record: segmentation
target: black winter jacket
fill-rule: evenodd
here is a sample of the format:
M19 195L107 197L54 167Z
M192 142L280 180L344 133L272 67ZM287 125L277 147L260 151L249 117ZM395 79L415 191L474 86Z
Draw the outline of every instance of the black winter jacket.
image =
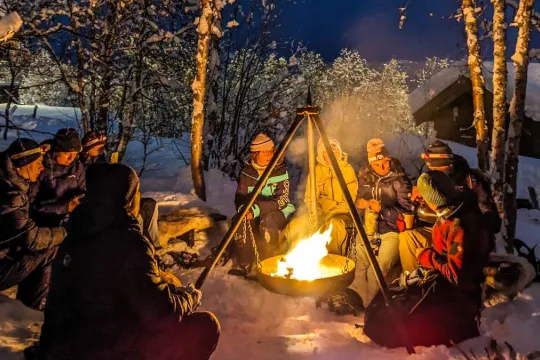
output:
M82 163L79 159L74 160L69 166L64 166L57 164L50 153L45 156L44 163L45 169L40 175L37 186L38 186L32 205L33 215L39 224L50 225L58 225L66 218L69 213L68 209L69 203L75 196L84 194L86 190L85 179L85 169Z
M68 224L69 235L60 247L53 264L50 290L45 311L45 318L40 342L43 353L41 359L66 360L70 359L88 360L151 359L157 337L169 328L177 326L182 316L187 315L195 302L190 294L176 294L163 275L154 256L154 247L142 234L139 222L122 208L103 208L93 203L87 202L78 206L70 217Z
M399 232L396 224L399 214L412 210L412 204L410 199L412 190L412 185L410 180L404 173L403 169L397 160L391 158L391 171L385 176L380 176L375 173L369 165L359 171L359 175L358 194L357 199L362 198L366 200L374 199L379 201L382 207L378 219L378 234L384 234L390 232Z
M109 163L105 154L102 154L98 156L90 156L86 153L82 152L81 154L80 152L80 160L83 164L85 168L93 164L100 163Z
M16 256L23 253L48 249L58 245L65 238L65 230L61 227L38 227L30 216L30 206L28 193L31 187L23 178L19 176L10 159L6 154L0 152L0 261L6 256Z
M281 211L287 219L295 211L295 207L290 201L290 182L286 164L282 163L275 167L266 183L251 209L255 218L268 214L274 211ZM241 172L235 197L235 204L237 211L248 201L250 194L254 189L260 176L257 170L250 164L246 164Z
M475 193L478 201L478 205L485 219L485 223L494 234L498 233L500 231L502 222L498 213L496 205L492 197L489 181L485 177L478 169L471 169L465 159L462 156L454 155L453 170L449 175L457 186L461 188L469 188Z

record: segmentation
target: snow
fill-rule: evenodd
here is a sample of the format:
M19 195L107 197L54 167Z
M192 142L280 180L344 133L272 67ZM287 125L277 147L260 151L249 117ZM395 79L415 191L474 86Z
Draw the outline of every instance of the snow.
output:
M330 360L389 359L438 360L462 358L458 349L445 347L417 348L417 355L407 356L404 349L387 350L371 343L356 324L363 324L363 317L338 316L316 307L313 299L287 297L269 292L256 283L227 275L227 267L218 267L211 273L202 289L204 294L201 310L213 311L220 320L222 331L220 343L212 359L223 360L255 359L262 360L298 360L309 359ZM158 200L162 212L177 207L207 206L216 210L230 218L234 213L233 201L236 184L220 171L212 170L206 173L208 203L203 203L193 195L190 169L184 165L171 145L172 139L158 139L153 146L162 145L148 160L149 168L144 173L142 179L144 194ZM485 309L482 314L482 336L458 345L467 353L473 352L479 359L486 359L485 350L492 336L502 345L507 340L522 358L530 352L540 349L537 339L540 328L540 284L534 284L512 302L502 302ZM8 360L22 360L22 350L38 337L42 314L26 308L19 302L0 295L0 358ZM40 107L37 120L24 112L29 110L21 106L21 114L14 118L30 129L51 133L62 127L76 124L76 110ZM416 176L422 163L418 155L424 149L425 141L416 135L385 138L389 151L401 159L409 174ZM518 179L518 195L527 195L526 186L535 186L540 194L540 160L520 157L520 171ZM529 244L540 243L534 235L540 231L540 211L519 210L518 236ZM227 221L208 232L197 234L195 248L203 255L208 253L210 248L218 244L227 229ZM126 156L130 164L140 165L142 147L135 142L129 144ZM185 270L173 267L184 283L196 280L201 269ZM452 143L455 152L466 157L474 167L476 150ZM7 142L0 140L0 147L5 148ZM47 136L36 132L39 140ZM185 247L184 242L173 246ZM185 142L189 141L188 133Z
M453 84L461 76L465 76L469 77L469 68L466 62L461 61L453 64L449 67L440 71L428 80L425 85L422 85L413 91L409 96L409 103L411 108L411 112L414 114L436 96ZM526 104L525 106L526 115L536 121L540 121L540 63L530 63L528 69L528 78ZM486 88L493 93L493 62L484 61L482 71ZM508 63L508 79L507 98L510 102L513 93L515 69L512 63Z
M186 162L190 160L189 133L181 139L176 139L154 138L150 139L147 149L148 154L144 166L144 171L141 179L143 191L155 191L163 189L175 189L179 169L186 166ZM8 141L0 140L0 151L5 149L17 136L31 138L38 142L52 138L59 129L69 127L81 130L79 122L80 112L79 108L63 107L54 107L42 105L38 105L35 119L33 115L35 106L23 105L17 105L11 120L17 127L24 129L17 134L16 130L8 130ZM125 162L140 172L143 165L144 153L143 143L135 140L130 142L126 151ZM0 104L0 114L4 113L5 105ZM4 124L4 120L0 118L0 123Z

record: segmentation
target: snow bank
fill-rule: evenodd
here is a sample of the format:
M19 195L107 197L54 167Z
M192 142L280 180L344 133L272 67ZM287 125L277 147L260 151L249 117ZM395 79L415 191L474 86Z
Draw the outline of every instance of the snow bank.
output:
M180 169L186 166L186 161L190 160L189 133L181 139L152 138L147 145L145 158L144 144L136 139L130 142L127 149L124 162L139 171L144 167L141 179L141 187L143 191L155 191L163 189L174 189L177 179L177 175ZM5 149L14 140L19 137L31 138L38 142L52 138L59 129L67 127L75 128L82 132L80 124L80 112L79 108L61 107L54 107L43 105L34 106L24 105L14 105L10 108L12 112L12 123L23 130L8 130L8 140L0 140L0 151ZM0 114L5 111L5 104L0 104Z
M426 84L422 85L413 91L409 96L409 104L411 108L411 112L414 114L428 102L447 88L456 81L461 76L469 76L469 68L466 62L461 61L453 64L448 68L442 70L429 79ZM537 121L540 121L540 63L530 63L528 69L528 74L527 95L525 108L527 116ZM485 61L483 64L482 73L486 88L493 93L493 62ZM509 102L512 97L515 80L515 69L512 63L508 63L508 79L507 96Z
M461 358L458 350L444 347L417 348L417 355L407 356L404 349L387 350L371 343L354 324L363 324L363 318L350 316L341 317L315 307L313 298L293 298L271 293L258 284L227 275L228 268L219 267L212 272L203 288L204 295L202 309L215 312L221 323L223 333L213 360L229 360L258 359L263 360L296 360L311 359L328 360L389 359L440 360ZM230 217L234 212L233 200L237 184L215 169L205 173L208 201L205 205L193 195L190 170L176 157L167 139L162 139L162 147L146 160L152 167L144 172L142 181L147 195L156 198L163 209L176 207L209 206ZM536 337L540 330L540 284L535 284L511 303L505 302L484 310L482 314L482 330L485 335L459 345L467 354L471 351L480 359L488 359L484 350L491 336L501 342L508 341L521 356L540 348ZM16 300L0 298L0 358L9 360L22 359L22 349L37 337L42 315L25 307ZM423 163L419 157L426 144L422 138L407 135L385 139L391 153L399 157L410 175L417 176ZM520 166L518 196L526 196L526 186L540 186L540 160L520 157ZM519 211L518 236L530 244L540 243L535 234L540 231L540 211ZM40 116L37 121L27 115L19 117L35 130L48 129L52 135L59 128L72 125L73 121L50 113L48 117ZM219 242L227 228L225 222L211 232L198 234L195 249L205 253ZM455 152L466 157L475 166L475 149L451 143ZM140 166L139 144L128 146L128 162ZM201 270L182 271L175 267L184 282L195 281ZM0 146L5 146L9 142L0 141Z

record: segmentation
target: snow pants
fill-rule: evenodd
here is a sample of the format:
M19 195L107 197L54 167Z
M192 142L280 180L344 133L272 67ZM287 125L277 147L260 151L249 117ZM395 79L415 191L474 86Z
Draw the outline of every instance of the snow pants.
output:
M254 237L258 252L261 260L277 255L276 252L279 247L279 242L280 230L284 229L288 220L281 211L274 211L251 220L243 220L236 234L234 250L234 263L244 265L253 264L256 259L253 247L252 236Z
M362 299L366 308L379 291L379 286L374 271L371 267L365 248L361 239L357 239L356 242L357 257L355 273L355 278L350 288L358 293ZM392 282L394 278L391 273L394 268L399 264L399 242L398 233L390 232L380 235L381 240L381 244L378 251L377 258L378 263L381 268L383 276L386 278L387 282Z
M51 273L51 264L57 252L57 247L47 250L31 252L26 254L16 255L12 257L7 256L0 261L0 290L4 290L16 285L18 285L17 294L17 299L27 306L37 310L43 311L44 301L48 293Z
M141 198L140 205L140 215L143 221L143 234L150 239L156 248L160 248L161 246L159 237L158 222L158 206L157 201L151 198Z
M437 281L433 288L429 286L408 288L405 293L394 297L394 308L404 324L405 330L413 346L451 345L451 341L458 343L471 338L479 336L476 318L479 314L481 306L481 294L480 287L471 293L462 291L449 283L444 279ZM382 293L379 293L366 310L364 332L370 339L379 345L390 348L401 347L405 344L394 319L385 303Z
M421 248L426 248L431 247L433 243L432 238L432 227L425 226L416 228L399 233L399 254L403 270L404 271L413 272L419 265L416 256L416 249Z
M166 325L167 329L162 328L152 342L152 346L146 352L142 358L146 359L169 360L208 360L216 349L221 331L219 322L215 316L209 312L196 312L188 316L183 317L180 323L176 322Z

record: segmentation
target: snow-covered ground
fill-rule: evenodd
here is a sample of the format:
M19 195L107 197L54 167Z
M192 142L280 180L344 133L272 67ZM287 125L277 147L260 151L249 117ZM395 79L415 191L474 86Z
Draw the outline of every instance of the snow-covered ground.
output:
M217 268L209 277L202 290L204 294L202 309L214 312L222 324L222 334L220 343L213 358L219 360L270 359L319 359L323 360L344 359L463 359L459 349L442 347L417 348L417 355L407 356L404 349L387 350L371 343L356 324L363 324L363 317L338 316L315 307L314 299L288 297L272 293L262 288L258 283L228 276L225 268ZM523 360L529 352L540 350L540 343L537 339L540 332L540 284L534 284L512 302L503 302L482 311L482 336L459 345L460 349L468 353L474 353L478 359L488 359L485 350L492 336L501 344L508 341ZM192 193L189 169L182 165L182 161L171 148L170 142L164 140L164 145L147 161L153 170L145 171L142 181L146 194L157 199L163 209L181 206L199 206L203 205ZM42 319L42 315L5 296L0 295L0 359L22 360L22 349L36 339ZM236 184L219 171L211 170L206 176L209 206L230 217L234 212L233 200ZM417 157L423 150L421 141L416 138L386 139L391 152L400 158L411 175L416 175L415 165L421 164ZM520 166L518 196L527 197L527 186L534 186L540 194L540 160L520 157ZM532 245L540 242L536 234L540 232L540 211L519 210L518 237ZM74 122L61 118L52 110L46 115L38 115L38 119L19 117L29 128L54 134L59 127L73 126ZM203 254L219 242L227 227L227 223L221 223L210 232L198 234L195 248ZM452 143L454 150L475 165L475 150ZM131 164L141 164L141 147L129 146L127 156ZM173 267L184 282L194 281L201 270L183 270ZM0 149L4 149L16 134L11 133L8 142L0 141ZM46 134L32 133L40 142ZM503 353L509 354L509 349L502 345Z

